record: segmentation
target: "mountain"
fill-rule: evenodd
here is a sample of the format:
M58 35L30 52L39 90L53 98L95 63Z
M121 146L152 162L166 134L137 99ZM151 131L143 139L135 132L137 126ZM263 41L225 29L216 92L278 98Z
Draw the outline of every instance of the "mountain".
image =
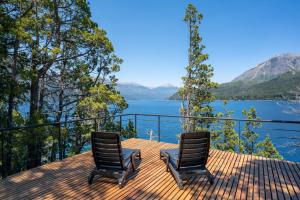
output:
M117 85L117 90L119 90L122 96L123 96L128 100L143 100L147 99L156 100L162 100L167 99L178 90L178 88L174 86L170 85L165 85L157 87L152 88L144 86L134 83L121 83Z
M212 91L218 99L277 99L295 99L295 93L293 92L298 90L300 83L300 72L287 72L280 75L268 81L253 84L241 81L236 81L228 83L222 84L216 89Z
M259 83L267 81L277 77L282 74L292 71L300 71L300 54L281 54L283 55L276 56L266 61L259 64L255 67L245 72L239 76L234 79L233 82L241 81L246 82L255 82Z
M283 55L276 56L266 61L259 64L255 67L245 72L228 83L220 84L218 88L213 90L212 91L217 98L218 99L287 99L291 99L295 98L294 90L295 91L299 90L300 82L300 54L281 54ZM180 99L176 92L169 99Z

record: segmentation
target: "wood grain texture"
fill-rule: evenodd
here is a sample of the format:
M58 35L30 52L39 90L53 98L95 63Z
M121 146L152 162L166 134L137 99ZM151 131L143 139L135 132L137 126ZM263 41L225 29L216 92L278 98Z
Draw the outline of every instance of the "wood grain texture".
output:
M210 156L207 163L207 167L215 177L214 185L210 185L205 177L191 177L184 186L184 190L179 190L171 174L165 171L165 164L159 158L159 150L163 148L174 148L178 145L139 139L130 139L122 142L122 146L126 148L136 148L141 149L142 157L142 161L138 163L138 170L129 177L124 187L120 189L114 179L95 177L93 184L89 186L87 179L90 172L94 167L94 164L91 152L88 152L67 158L62 161L55 162L13 175L0 182L0 199L204 199L296 199L300 199L300 174L300 164L298 163L268 159L260 157L213 150L210 151Z

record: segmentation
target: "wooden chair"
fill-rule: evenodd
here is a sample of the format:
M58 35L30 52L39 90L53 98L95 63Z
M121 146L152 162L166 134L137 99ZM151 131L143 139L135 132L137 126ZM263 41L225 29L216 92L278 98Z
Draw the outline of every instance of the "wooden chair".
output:
M121 187L124 185L126 178L130 172L136 169L135 161L135 157L141 159L141 154L140 150L136 149L126 149L121 147L121 142L119 133L113 132L92 132L91 136L92 145L92 149L94 160L96 166L94 170L90 174L88 178L88 183L91 184L95 175L102 175L108 177L117 178L119 186Z
M183 181L188 178L195 175L206 175L211 185L214 183L214 178L207 168L205 167L209 155L210 141L210 132L203 131L201 132L185 133L181 134L179 148L175 149L162 149L160 152L160 158L166 161L166 171L170 171L177 183L179 188L183 190Z

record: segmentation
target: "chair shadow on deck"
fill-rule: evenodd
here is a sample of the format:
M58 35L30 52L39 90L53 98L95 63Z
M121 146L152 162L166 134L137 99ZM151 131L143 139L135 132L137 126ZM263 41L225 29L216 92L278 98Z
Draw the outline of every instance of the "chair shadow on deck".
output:
M126 179L125 185L122 187L126 188L126 184L129 182L133 181L138 175L140 171L140 168L139 167L143 159L143 158L139 159L136 159L136 168L134 172L130 173ZM93 184L97 184L97 182L104 182L112 184L118 184L118 183L117 179L113 178L109 178L101 176L98 176L94 178L94 180Z

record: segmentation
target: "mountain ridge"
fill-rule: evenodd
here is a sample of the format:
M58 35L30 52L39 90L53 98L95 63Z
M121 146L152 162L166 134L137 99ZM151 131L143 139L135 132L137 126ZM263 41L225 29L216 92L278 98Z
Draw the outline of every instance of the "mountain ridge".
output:
M141 85L137 83L119 83L116 88L121 94L127 100L143 100L147 99L156 100L163 100L167 99L178 90L178 87L171 85L171 84L154 87L149 87Z
M231 81L231 82L220 84L218 88L211 90L217 99L291 99L295 98L295 94L292 94L291 91L297 91L298 87L300 84L300 54L297 53L295 54L288 53L275 56L265 61L246 71ZM180 98L176 92L169 99L175 100Z
M269 59L265 61L260 63L254 67L246 71L237 77L233 79L234 80L230 82L241 81L246 81L244 82L254 81L259 83L267 81L277 77L278 76L287 72L292 71L296 72L300 71L300 54L285 53L277 56L272 57Z

